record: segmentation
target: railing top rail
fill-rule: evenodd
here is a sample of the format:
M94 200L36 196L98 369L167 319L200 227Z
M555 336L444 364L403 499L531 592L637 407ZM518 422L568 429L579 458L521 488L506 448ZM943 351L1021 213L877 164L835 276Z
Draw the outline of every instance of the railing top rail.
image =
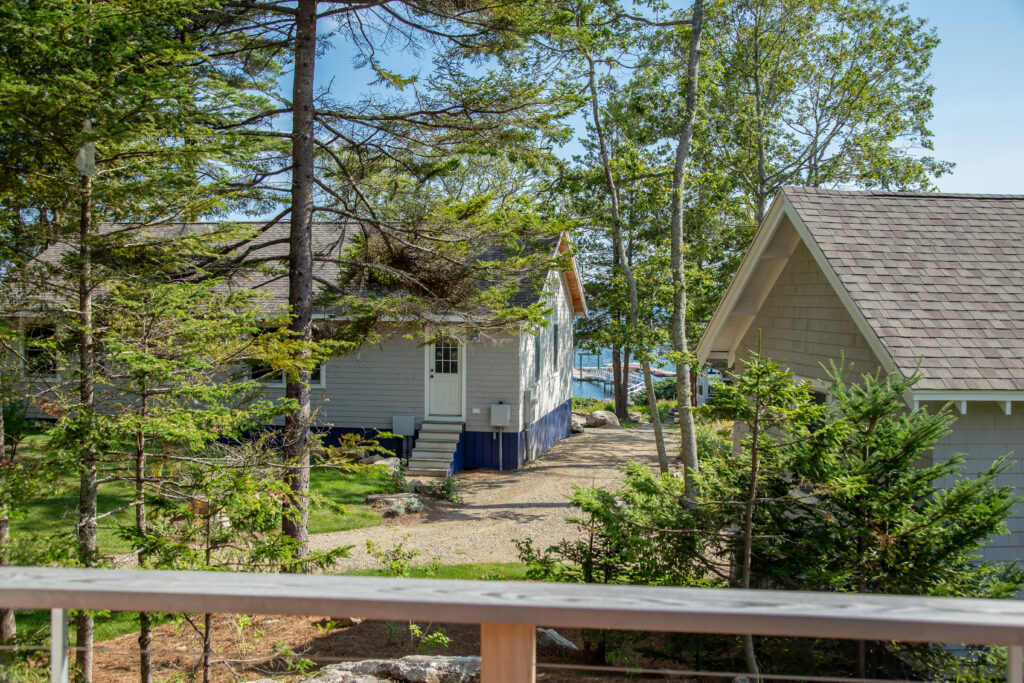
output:
M19 567L0 567L0 606L19 609L65 609L351 616L390 620L431 620L437 622L530 624L559 627L713 633L737 633L803 637L1016 645L1024 645L1024 601L749 590L384 578L343 576Z

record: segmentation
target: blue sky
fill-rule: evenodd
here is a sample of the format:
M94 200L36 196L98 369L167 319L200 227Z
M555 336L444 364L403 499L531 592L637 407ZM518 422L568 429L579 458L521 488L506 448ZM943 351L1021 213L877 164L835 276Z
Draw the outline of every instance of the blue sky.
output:
M932 126L936 158L956 163L956 169L936 182L942 192L999 193L1024 194L1024 22L1024 0L983 0L972 3L961 0L907 0L911 14L925 18L937 31L941 42L934 55L931 72L935 90ZM334 89L343 88L350 93L364 91L373 74L367 69L353 71L349 51L340 45L321 60L318 70L317 85L326 86L330 81ZM417 57L398 53L384 60L388 65L404 73L416 70ZM577 151L578 145L570 144L565 151ZM689 4L689 0L675 0L673 4Z
M931 129L935 135L936 157L957 163L953 172L937 181L942 192L1003 193L1024 194L1024 74L1024 0L987 0L975 2L944 0L912 0L908 3L912 14L925 18L935 27L942 42L937 49L932 62L932 80L936 88Z

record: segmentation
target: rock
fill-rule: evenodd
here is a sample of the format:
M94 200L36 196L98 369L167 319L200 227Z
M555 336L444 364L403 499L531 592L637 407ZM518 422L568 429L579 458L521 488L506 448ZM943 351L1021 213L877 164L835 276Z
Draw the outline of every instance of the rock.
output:
M628 419L634 422L638 422L638 423L643 421L643 415L639 412L628 412Z
M407 485L413 493L420 494L429 494L430 490L430 486L421 480L416 478L407 480Z
M303 680L318 683L386 683L386 680L373 676L342 670L335 670L335 666L327 666L318 675L313 678Z
M585 424L584 420L582 420L575 415L573 415L571 421L571 433L582 433L584 430Z
M609 411L599 410L587 415L586 427L598 427L609 426L620 427L619 421L615 414Z
M579 650L579 647L552 629L538 628L536 633L538 645L552 645L573 650Z
M359 461L362 464L375 464L385 459L383 457L377 454L370 454L360 458Z
M347 662L326 667L314 677L306 680L310 683L374 683L382 679L387 679L409 683L469 683L479 679L480 669L480 657L432 656L414 655L395 660L367 660L359 662Z
M367 505L377 505L391 507L397 504L401 504L407 507L411 505L419 505L422 510L422 502L415 493L387 493L385 494L373 494L366 497L364 501Z
M373 464L386 468L392 472L396 472L400 470L401 464L401 460L396 457L390 457L386 458L382 458Z

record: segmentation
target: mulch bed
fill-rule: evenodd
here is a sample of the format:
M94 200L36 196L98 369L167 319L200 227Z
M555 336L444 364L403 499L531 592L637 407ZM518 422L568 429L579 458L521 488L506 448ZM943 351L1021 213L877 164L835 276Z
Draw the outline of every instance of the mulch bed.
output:
M411 640L404 622L363 621L349 626L336 627L325 617L267 616L239 617L232 615L215 615L213 623L213 662L210 678L218 683L272 678L282 681L297 681L306 675L294 669L296 658L308 659L320 666L343 660L390 659L421 653L417 643ZM152 648L155 681L182 680L202 680L201 660L202 638L189 623L168 623L154 629ZM96 683L137 682L139 667L137 633L96 644L94 679ZM432 647L426 654L474 656L480 653L480 629L478 625L452 624L427 624L419 622L424 631L442 628L452 641L450 647ZM666 680L662 677L608 675L568 671L554 671L541 668L537 671L539 681L624 681ZM575 664L584 664L584 653L538 643L537 662ZM575 629L557 629L560 634L582 647L583 639ZM202 615L192 615L193 624L202 625ZM287 644L293 655L281 654L283 644Z

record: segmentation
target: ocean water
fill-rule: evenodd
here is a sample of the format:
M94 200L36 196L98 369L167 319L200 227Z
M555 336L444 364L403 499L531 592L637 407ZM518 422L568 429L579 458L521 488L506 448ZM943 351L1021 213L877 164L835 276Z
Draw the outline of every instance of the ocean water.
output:
M603 399L612 397L611 384L573 379L573 385L572 389L574 397ZM574 349L574 370L579 367L606 366L612 362L612 349L604 348L598 353ZM668 362L659 365L669 367Z

